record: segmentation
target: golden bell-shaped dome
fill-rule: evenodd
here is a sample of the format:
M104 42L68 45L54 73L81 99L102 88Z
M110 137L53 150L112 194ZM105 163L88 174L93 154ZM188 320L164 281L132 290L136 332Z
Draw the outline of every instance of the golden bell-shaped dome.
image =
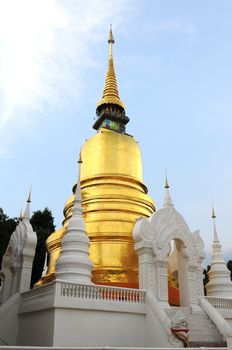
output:
M97 113L98 119L93 126L99 132L85 142L81 149L81 166L80 181L82 196L83 215L86 226L86 231L90 239L90 258L94 264L92 275L93 283L138 288L138 259L134 247L134 242L132 236L133 227L137 218L142 216L149 217L155 210L154 202L147 194L147 189L143 181L141 153L137 142L132 136L125 133L125 126L129 120L125 115L125 107L119 96L113 62L112 45L114 41L111 27L109 41L110 51L108 69L102 98L97 105ZM43 278L42 283L50 282L55 275L56 265L61 249L61 240L66 231L69 220L71 216L74 197L72 195L67 201L64 208L64 216L63 227L51 235L47 240L47 245L50 256L50 260L47 275Z
M143 182L141 154L137 143L133 137L102 128L97 135L91 138L83 145L81 153L83 162L81 171L83 204L83 213L86 225L86 231L91 240L90 253L90 257L94 263L93 276L93 281L98 284L107 284L128 287L138 287L138 263L137 256L134 250L134 244L132 236L132 232L135 221L139 216L150 216L155 209L153 201L147 194L147 188Z

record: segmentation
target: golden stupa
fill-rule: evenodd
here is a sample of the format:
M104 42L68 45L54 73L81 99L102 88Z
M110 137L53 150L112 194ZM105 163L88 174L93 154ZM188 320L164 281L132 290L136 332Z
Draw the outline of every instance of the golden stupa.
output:
M143 216L148 217L156 210L153 201L147 194L147 189L143 181L141 155L138 144L133 137L125 132L125 126L129 120L125 113L125 107L119 96L114 68L112 47L114 42L112 30L110 27L109 45L110 49L107 74L102 98L97 105L97 119L93 126L98 132L82 146L80 155L82 160L81 175L81 188L83 203L83 214L87 233L90 239L90 257L94 264L92 280L96 284L102 284L138 288L138 260L134 248L134 242L132 238L132 231L136 218ZM51 235L47 240L47 248L50 255L50 259L47 274L36 285L47 283L55 278L56 262L61 252L61 240L66 231L69 220L72 214L73 194L67 201L64 208L64 216L63 227Z

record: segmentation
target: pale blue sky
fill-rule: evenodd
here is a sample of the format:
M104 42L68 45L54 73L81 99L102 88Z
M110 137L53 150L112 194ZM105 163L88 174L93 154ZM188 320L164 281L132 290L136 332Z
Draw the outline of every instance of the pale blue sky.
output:
M212 199L216 209L218 233L228 258L232 256L231 221L231 201L232 195L231 182L232 166L231 161L232 135L232 45L232 2L224 0L179 0L137 0L54 1L9 0L0 2L0 155L1 168L0 205L9 216L18 216L21 203L25 201L29 188L32 184L32 210L43 209L46 205L53 211L57 228L61 225L63 206L76 179L78 151L83 142L96 132L92 128L96 105L101 96L107 67L108 47L107 43L109 24L112 23L115 40L114 50L115 66L121 98L126 105L127 115L131 118L126 130L139 141L143 157L144 179L158 208L162 206L165 168L167 167L171 193L176 208L185 218L191 230L200 229L207 253L211 248L213 233L210 216Z

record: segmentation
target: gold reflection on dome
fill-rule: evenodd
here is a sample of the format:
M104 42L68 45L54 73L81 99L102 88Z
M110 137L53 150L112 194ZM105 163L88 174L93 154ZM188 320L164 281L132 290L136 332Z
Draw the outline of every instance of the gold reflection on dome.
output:
M94 264L92 275L93 283L138 288L138 261L132 236L133 227L137 218L142 216L149 217L155 210L154 202L147 194L147 188L143 181L141 153L137 142L133 137L123 132L117 132L105 127L97 126L98 133L85 142L81 150L81 157L82 161L80 174L82 198L83 215L86 226L86 231L90 239L90 258ZM114 41L112 31L110 29L110 51L109 64L103 97L97 106L97 114L103 121L109 117L114 124L121 123L125 125L130 119L125 116L124 105L119 97L115 73L113 65L112 45ZM65 202L63 227L51 235L47 240L47 247L50 254L50 260L47 274L38 284L42 284L52 280L55 276L56 263L61 250L61 240L67 229L68 221L72 214L73 195Z

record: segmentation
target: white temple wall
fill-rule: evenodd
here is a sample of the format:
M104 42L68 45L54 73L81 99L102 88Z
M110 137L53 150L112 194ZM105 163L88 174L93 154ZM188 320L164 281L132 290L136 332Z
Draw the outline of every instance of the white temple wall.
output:
M167 320L167 316L160 305L154 309L154 305L147 305L144 291L117 288L91 285L80 285L68 282L56 281L46 285L32 290L22 294L22 302L19 311L19 328L18 345L45 346L77 346L81 347L96 346L141 347L156 347L154 346L170 347L169 336L166 329L171 327ZM163 312L159 315L160 310ZM39 328L39 332L35 331Z
M17 345L50 346L83 346L88 347L93 346L141 347L170 347L167 336L159 321L150 308L147 308L147 314L139 314L126 312L114 312L95 310L60 308L53 308L53 309L27 313L20 315L20 321L18 341ZM39 328L39 332L34 331Z
M124 346L135 346L141 347L147 344L147 339L145 315L141 314L102 311L96 310L87 310L64 308L54 308L50 309L27 313L20 315L20 322L18 340L17 345L50 346ZM39 332L34 331L38 328Z
M17 338L19 321L18 314L18 309L20 301L20 295L17 293L3 304L0 309L0 345L17 345Z
M19 329L18 336L17 345L21 345L30 346L30 345L37 346L53 346L54 322L55 313L54 309L48 309L44 310L21 314L19 316ZM67 319L63 319L63 324L65 327L66 320Z
M142 347L146 342L145 315L140 314L89 310L61 309L56 309L55 314L54 339L52 346L78 346L96 346L118 346L122 347L131 346Z

